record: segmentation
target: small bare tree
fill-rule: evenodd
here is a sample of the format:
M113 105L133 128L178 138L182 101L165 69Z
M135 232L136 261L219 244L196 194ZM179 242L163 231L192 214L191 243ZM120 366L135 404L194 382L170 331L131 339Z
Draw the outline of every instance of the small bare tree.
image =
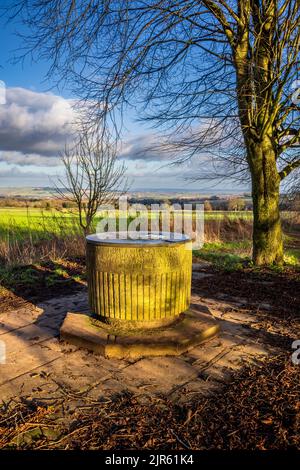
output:
M124 174L126 170L125 165L118 163L117 158L116 146L103 134L98 134L86 130L82 131L76 144L72 146L66 146L61 155L62 162L64 166L65 172L64 178L59 178L56 188L56 192L66 200L75 203L78 209L79 217L79 223L85 236L92 231L95 216L100 206L113 203L116 199L124 190Z

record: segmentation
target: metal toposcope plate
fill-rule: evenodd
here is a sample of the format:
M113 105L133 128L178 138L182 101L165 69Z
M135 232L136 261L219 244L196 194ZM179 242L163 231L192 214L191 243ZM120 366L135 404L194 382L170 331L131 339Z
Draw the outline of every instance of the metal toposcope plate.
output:
M144 246L142 245L151 246L164 245L168 244L179 243L186 243L191 240L189 236L176 232L144 232L108 232L96 234L89 235L86 237L87 243L99 245L109 245Z

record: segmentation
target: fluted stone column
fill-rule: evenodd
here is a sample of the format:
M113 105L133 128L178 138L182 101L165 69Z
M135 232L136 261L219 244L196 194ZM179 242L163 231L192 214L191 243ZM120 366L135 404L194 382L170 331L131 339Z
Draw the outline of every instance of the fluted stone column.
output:
M172 323L183 312L188 309L190 303L192 260L191 240L182 234L179 239L175 238L162 237L152 240L114 240L110 239L104 240L93 235L87 237L87 259L89 294L89 298L91 310L100 320L122 328L128 329L156 327Z

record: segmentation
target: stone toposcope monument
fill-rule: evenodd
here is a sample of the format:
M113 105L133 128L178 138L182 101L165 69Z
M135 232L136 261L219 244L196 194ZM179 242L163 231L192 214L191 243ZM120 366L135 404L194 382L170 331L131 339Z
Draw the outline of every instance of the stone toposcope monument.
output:
M219 328L212 317L190 306L192 271L192 241L188 236L177 233L152 233L139 232L139 238L124 238L124 234L117 238L116 234L97 234L86 236L86 252L90 313L68 312L61 329L61 338L99 353L107 357L130 358L153 355L177 355L216 335Z

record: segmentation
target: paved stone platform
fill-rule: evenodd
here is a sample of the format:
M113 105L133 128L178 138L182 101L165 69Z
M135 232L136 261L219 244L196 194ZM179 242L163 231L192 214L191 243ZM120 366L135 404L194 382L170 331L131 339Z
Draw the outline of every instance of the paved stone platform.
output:
M201 395L208 396L232 378L234 372L246 364L253 363L265 355L274 354L274 349L266 339L266 335L276 335L276 332L262 329L260 320L254 309L248 311L240 307L246 303L244 299L222 299L219 291L215 298L202 297L195 290L192 296L192 307L205 316L217 321L220 326L220 332L218 336L193 348L179 356L169 357L126 358L127 359L106 358L58 339L60 328L68 312L88 312L87 292L81 291L69 296L57 298L35 305L29 303L22 307L0 315L0 339L6 348L6 364L0 364L0 399L5 403L23 396L49 403L59 399L81 406L82 399L92 402L99 399L108 400L120 392L128 390L140 395L165 395L178 403L187 403Z

